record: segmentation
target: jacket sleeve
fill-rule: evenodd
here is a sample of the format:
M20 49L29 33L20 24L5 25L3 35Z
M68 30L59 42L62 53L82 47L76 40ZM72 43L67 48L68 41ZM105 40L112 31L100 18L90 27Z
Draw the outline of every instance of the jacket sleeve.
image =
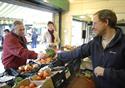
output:
M91 51L90 53L91 42L87 43L89 44L84 44L76 49L70 52L65 52L58 54L58 59L64 62L65 62L69 61L73 59L82 59L86 57L90 56Z
M37 53L36 53L33 51L31 51L25 48L19 43L18 39L11 37L13 38L6 38L5 40L5 44L8 50L11 54L16 56L20 58L29 59L36 59L37 57Z

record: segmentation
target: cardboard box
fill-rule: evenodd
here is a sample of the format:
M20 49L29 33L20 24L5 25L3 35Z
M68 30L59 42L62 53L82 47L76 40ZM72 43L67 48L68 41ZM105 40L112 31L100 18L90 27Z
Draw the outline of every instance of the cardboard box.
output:
M36 80L34 81L28 78L29 79L26 79L22 80L19 84L14 86L13 88L18 88L22 85L28 85L32 82L36 84L37 86L37 88L54 88L52 81L50 77L46 78L45 80L41 80L37 81Z

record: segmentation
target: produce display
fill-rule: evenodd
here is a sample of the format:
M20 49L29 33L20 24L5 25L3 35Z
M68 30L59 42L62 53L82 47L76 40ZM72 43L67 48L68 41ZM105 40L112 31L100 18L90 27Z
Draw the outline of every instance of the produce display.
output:
M36 62L39 64L49 64L52 60L52 58L50 57L46 57L48 58L40 59Z
M51 70L50 69L46 69L44 70L39 70L37 74L31 77L32 80L44 80L51 75Z
M54 61L56 62L54 58L56 54L56 51L53 49L48 49L44 50L46 51L46 56L47 57L36 60L32 61L34 63L30 63L30 61L28 64L18 67L19 68L15 70L20 74L17 76L15 76L13 85L12 85L13 87L11 88L44 88L46 87L43 87L44 84L49 85L45 83L48 81L46 80L51 79L52 81L53 82L51 82L54 87L53 88L55 87L60 88L62 87L56 87L58 85L58 86L62 86L63 83L64 83L66 82L61 82L60 80L64 80L65 81L66 78L64 77L66 76L64 72L66 71L65 67L60 67L62 66L56 67L55 67L52 65ZM91 78L92 75L90 71L86 70L87 71L83 71L84 75L89 78ZM75 47L68 46L63 47L66 48L69 50L75 49L73 48ZM52 87L48 87L45 88L51 88ZM54 79L56 81L53 81Z
M37 88L36 84L32 82L30 84L26 85L22 85L18 88Z
M24 79L20 77L16 77L15 79L15 83L13 84L18 84L19 82L23 80Z
M15 84L12 88L37 88L38 86L36 83L31 81L27 78L25 79L24 79ZM18 78L16 79L21 79L19 78Z
M54 62L54 57L56 54L54 50L52 49L46 49L45 52L46 50L45 58L42 58L36 61L38 64L48 64L52 62L53 60Z
M35 69L38 68L38 64L29 64L21 66L18 68L18 70L19 72L23 74L24 73L30 72Z
M56 54L54 49L46 49L46 51L45 49L46 53L48 56L53 58Z

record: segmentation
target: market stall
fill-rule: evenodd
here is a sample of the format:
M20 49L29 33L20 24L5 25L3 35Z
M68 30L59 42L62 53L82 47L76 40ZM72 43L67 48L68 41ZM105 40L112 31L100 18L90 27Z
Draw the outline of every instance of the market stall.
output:
M9 73L5 74L4 72L4 74L0 76L0 87L3 88L76 88L78 84L79 86L79 88L94 88L94 84L92 80L91 81L91 76L86 76L86 73L84 73L85 71L84 72L80 70L80 63L79 59L74 60L58 66L57 61L54 57L56 53L55 54L55 50L51 49L47 49L46 52L46 54L49 56L43 59L29 61L26 65L21 66L17 69L10 69Z

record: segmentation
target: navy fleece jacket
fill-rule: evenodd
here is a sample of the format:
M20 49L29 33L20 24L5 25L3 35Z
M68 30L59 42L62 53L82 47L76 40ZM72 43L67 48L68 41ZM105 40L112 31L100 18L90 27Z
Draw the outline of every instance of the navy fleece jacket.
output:
M93 69L97 67L98 66L104 67L105 68L104 72L104 76L102 77L98 77L94 76L94 79L96 84L96 88L125 88L125 36L120 28L116 28L116 32L117 32L115 36L109 44L104 50L101 43L101 37L96 37L91 41L87 44L85 44L79 47L73 51L69 52L65 52L58 54L58 59L63 62L66 62L73 59L82 59L86 57L91 56L92 61Z

